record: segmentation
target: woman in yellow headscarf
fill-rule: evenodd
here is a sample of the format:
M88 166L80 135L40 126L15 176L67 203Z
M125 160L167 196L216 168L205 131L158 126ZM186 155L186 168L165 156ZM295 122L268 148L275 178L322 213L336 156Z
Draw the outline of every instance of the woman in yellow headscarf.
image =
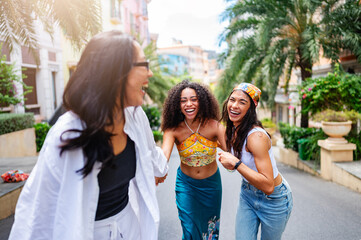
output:
M260 99L261 91L254 85L247 83L242 83L235 87L226 101L223 106L223 114L222 119L226 124L226 134L227 152L219 153L219 160L226 169L231 170L237 170L243 178L239 203L236 219L236 240L242 240L257 239L258 228L261 226L261 239L265 239L280 240L292 210L293 205L293 201L291 189L286 181L279 172L275 160L272 149L270 137L257 119L256 108Z

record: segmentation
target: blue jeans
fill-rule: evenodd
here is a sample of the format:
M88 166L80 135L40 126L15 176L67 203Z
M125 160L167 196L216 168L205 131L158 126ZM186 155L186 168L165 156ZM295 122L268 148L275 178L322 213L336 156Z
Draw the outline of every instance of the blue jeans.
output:
M276 240L280 239L290 216L293 206L292 191L284 177L282 183L274 188L274 192L270 195L267 195L250 184L243 180L241 188L240 199L236 219L236 240L256 240L259 227L261 223L261 240Z

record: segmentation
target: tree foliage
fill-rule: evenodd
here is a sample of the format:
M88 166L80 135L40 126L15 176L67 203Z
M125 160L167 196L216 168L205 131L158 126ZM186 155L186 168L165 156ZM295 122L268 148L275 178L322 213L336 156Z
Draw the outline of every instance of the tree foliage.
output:
M12 51L14 43L30 47L30 49L36 49L38 40L36 32L35 21L39 20L42 23L44 30L53 36L54 30L54 26L58 25L62 28L66 36L70 39L72 43L80 49L89 37L101 31L101 16L100 1L94 0L2 0L0 3L0 32L3 38Z
M32 91L32 87L27 85L22 81L21 77L26 78L25 74L18 73L14 68L14 64L7 64L5 55L0 58L0 107L6 107L10 105L15 105L24 101L24 96ZM23 87L23 93L19 94L17 93L16 84ZM0 46L0 53L1 51L1 44Z
M227 96L235 84L241 82L252 82L262 89L262 101L267 101L268 106L273 107L275 95L280 78L284 78L286 84L285 89L287 90L291 74L294 69L300 69L302 81L312 76L312 65L318 61L321 54L325 57L331 59L333 63L338 62L341 50L349 49L358 59L361 63L361 7L358 0L348 0L344 1L338 0L327 1L315 0L248 0L238 1L234 0L222 15L222 20L229 20L230 24L220 36L220 41L228 42L229 46L225 53L225 70L219 82L222 88L218 88L217 96L221 103ZM308 127L308 114L302 114L301 121L301 127Z

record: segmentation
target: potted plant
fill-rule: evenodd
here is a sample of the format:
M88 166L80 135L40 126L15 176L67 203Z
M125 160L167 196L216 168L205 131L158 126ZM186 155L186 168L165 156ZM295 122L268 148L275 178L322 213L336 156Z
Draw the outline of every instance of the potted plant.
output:
M329 136L328 141L335 143L347 143L347 141L344 137L351 131L352 123L357 121L357 119L360 119L360 114L353 110L349 111L338 111L327 109L327 110L317 113L313 115L313 120L321 122L321 127L325 134Z
M262 125L267 132L268 132L271 137L272 141L272 145L276 145L276 142L273 136L276 131L277 127L277 125L269 118L265 118L261 120Z

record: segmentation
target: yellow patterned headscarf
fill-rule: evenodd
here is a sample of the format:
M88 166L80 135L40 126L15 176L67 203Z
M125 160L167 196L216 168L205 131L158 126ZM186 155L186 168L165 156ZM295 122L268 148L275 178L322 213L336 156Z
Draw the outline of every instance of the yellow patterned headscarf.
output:
M233 91L238 90L242 90L248 94L252 99L256 107L257 107L258 103L260 99L261 94L261 90L255 86L249 83L242 83L238 85L233 89Z

